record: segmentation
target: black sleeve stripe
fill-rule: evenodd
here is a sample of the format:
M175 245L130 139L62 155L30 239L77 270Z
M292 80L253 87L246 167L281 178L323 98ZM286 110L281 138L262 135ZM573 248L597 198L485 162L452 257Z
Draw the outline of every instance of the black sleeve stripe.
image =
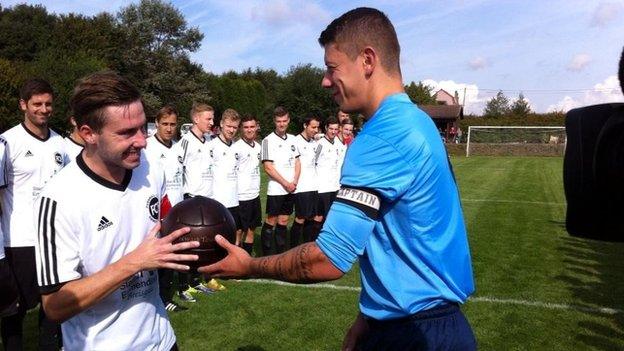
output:
M188 140L184 139L180 142L183 144L181 144L184 151L183 152L182 158L182 162L183 164L186 160L186 156L188 147Z
M52 257L52 264L54 279L55 282L59 282L58 267L56 251L56 242L55 218L57 203L56 201L52 201L52 206L50 220L50 229Z
M262 161L264 161L269 159L268 144L268 140L266 139L262 141Z
M43 244L44 246L43 248L44 250L42 259L45 264L44 267L45 274L44 278L43 285L47 285L51 284L50 265L49 249L48 245L49 243L48 239L48 235L47 228L48 230L47 222L50 200L49 198L43 198L42 196L42 200L45 199L45 203L44 210L43 219L40 225L40 229L42 233Z
M59 283L45 286L40 286L39 289L40 294L45 295L53 293L61 289L67 282L61 282L63 283Z
M369 189L356 188L343 186L338 192L335 201L343 203L356 208L360 210L370 218L376 221L380 207L380 198L377 193Z
M40 256L41 260L40 264L41 266L40 272L39 279L40 284L44 284L44 272L46 268L46 266L44 262L43 261L43 253L41 249L41 244L45 242L44 241L41 234L42 230L41 231L43 208L46 197L42 197L40 200L40 203L38 219L38 236L39 244L37 248L39 251Z

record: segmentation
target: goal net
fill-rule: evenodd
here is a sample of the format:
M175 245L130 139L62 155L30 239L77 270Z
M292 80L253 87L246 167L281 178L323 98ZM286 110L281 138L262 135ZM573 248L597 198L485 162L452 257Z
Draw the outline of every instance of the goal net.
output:
M565 151L566 141L565 127L559 126L469 126L466 147L466 156L480 155L495 156L563 156Z

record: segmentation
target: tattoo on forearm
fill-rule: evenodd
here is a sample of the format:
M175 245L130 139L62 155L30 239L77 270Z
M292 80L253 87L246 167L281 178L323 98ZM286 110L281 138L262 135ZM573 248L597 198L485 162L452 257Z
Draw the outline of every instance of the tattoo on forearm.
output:
M306 243L290 250L284 254L265 257L258 259L254 274L256 276L294 282L313 282L313 274L312 265L319 260L319 256L320 250L317 248L315 243Z

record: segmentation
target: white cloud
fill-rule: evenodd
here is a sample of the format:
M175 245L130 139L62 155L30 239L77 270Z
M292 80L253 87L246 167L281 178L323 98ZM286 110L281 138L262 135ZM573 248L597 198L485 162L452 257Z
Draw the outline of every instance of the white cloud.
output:
M593 89L585 92L579 98L574 98L570 96L566 96L555 104L550 105L547 109L547 111L562 111L566 112L574 108L597 104L615 102L624 102L624 96L621 90L618 79L616 75L611 75L602 82L594 85Z
M478 70L483 69L489 66L490 64L488 60L484 58L479 56L480 57L476 57L469 61L468 66L473 70Z
M610 22L614 21L619 15L624 6L621 2L601 2L595 9L590 22L590 27L601 27L606 26Z
M583 53L575 55L571 62L568 64L567 69L569 71L578 72L582 70L590 63L592 59L590 55L585 53Z
M464 113L469 114L481 114L484 106L487 100L479 95L479 89L476 84L458 83L451 80L436 81L431 79L426 79L421 82L426 85L432 87L434 94L438 89L443 89L452 95L457 91L460 103L465 103L464 108ZM463 96L465 91L465 97Z

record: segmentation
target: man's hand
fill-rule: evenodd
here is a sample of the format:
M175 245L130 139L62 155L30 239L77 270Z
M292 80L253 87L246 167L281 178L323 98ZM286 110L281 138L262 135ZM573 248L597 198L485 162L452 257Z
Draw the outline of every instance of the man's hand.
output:
M228 252L227 256L222 260L209 266L200 267L197 271L213 278L247 278L251 273L251 263L252 259L245 250L231 243L221 235L217 235L215 238L216 242Z
M285 189L288 193L293 193L296 189L296 184L292 182L290 182L286 184Z
M187 234L191 228L185 227L177 230L161 238L157 237L160 229L160 223L157 223L149 232L143 242L134 250L122 258L128 264L137 272L139 271L163 268L185 271L190 270L189 266L177 263L179 261L197 261L198 255L182 254L178 254L175 252L197 247L201 244L197 241L183 242L175 244L172 242L180 237Z
M357 344L361 337L367 333L369 329L367 321L361 313L359 313L354 322L347 332L344 338L342 346L342 351L352 351L357 350Z

